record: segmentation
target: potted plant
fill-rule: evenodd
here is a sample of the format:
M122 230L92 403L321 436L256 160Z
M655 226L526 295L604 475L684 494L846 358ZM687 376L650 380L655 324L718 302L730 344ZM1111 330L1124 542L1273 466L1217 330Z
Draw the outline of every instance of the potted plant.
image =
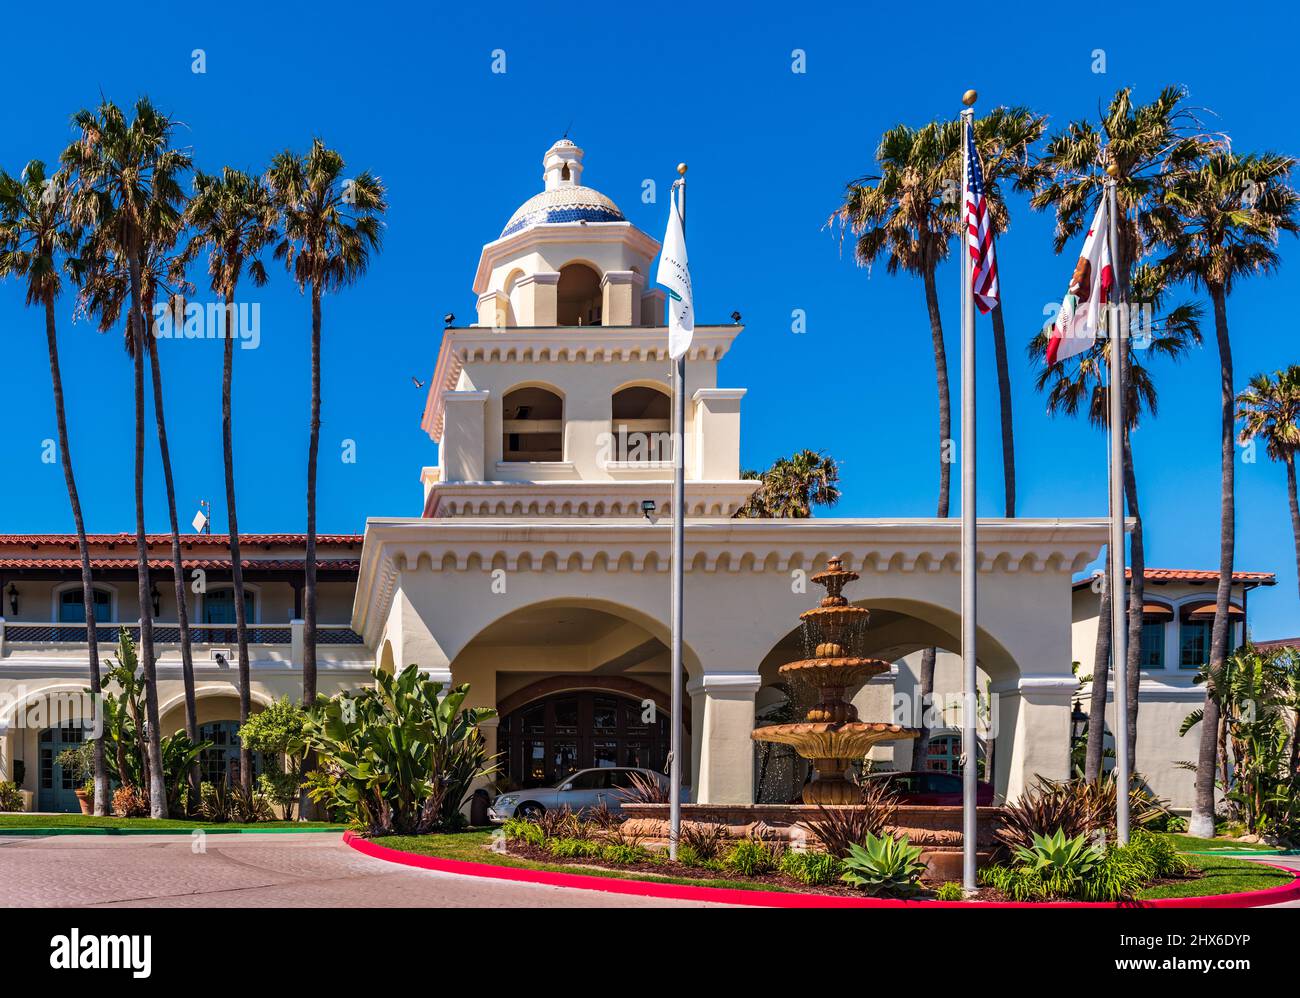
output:
M76 747L64 749L56 758L56 762L66 774L79 784L74 791L83 815L92 815L94 806L93 752L93 743L87 741Z

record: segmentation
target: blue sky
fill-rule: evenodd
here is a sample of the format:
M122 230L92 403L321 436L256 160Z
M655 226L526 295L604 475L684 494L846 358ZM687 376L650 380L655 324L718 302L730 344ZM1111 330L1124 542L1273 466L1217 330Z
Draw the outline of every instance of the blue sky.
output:
M932 516L937 490L933 362L920 281L857 268L823 226L846 181L870 170L873 147L886 127L956 114L965 87L979 88L982 108L1023 103L1050 115L1054 126L1091 115L1123 84L1147 100L1164 84L1183 83L1239 148L1300 153L1300 132L1281 95L1291 92L1296 15L1273 11L1267 35L1210 30L1224 15L1207 3L1129 8L1118 32L1067 11L991 9L990 39L962 58L957 28L968 23L969 7L934 4L919 21L915 8L756 4L726 15L696 6L582 8L530 4L433 10L424 5L319 3L174 7L158 19L104 17L102 5L64 4L56 20L96 25L55 53L45 44L9 46L7 72L21 96L0 106L0 166L16 173L30 157L53 161L69 138L68 115L106 95L124 104L145 93L181 121L199 167L261 169L274 152L323 136L349 163L381 174L391 194L385 246L364 283L326 300L320 529L359 532L367 515L417 515L420 466L436 462L436 448L418 428L424 393L410 381L431 374L444 312L473 316L472 276L480 245L495 237L516 206L540 188L541 154L566 128L587 153L584 180L609 195L633 222L660 238L666 205L641 203L642 180L653 177L664 193L679 159L690 162L690 253L701 322L742 311L747 328L722 367L722 384L745 387L743 463L757 467L803 446L824 449L843 462L843 516ZM1079 421L1048 417L1023 346L1062 293L1073 261L1052 255L1050 219L1014 202L1012 230L997 246L1011 349L1022 516L1095 515L1105 511L1104 439ZM236 458L241 527L254 531L302 529L308 393L308 304L275 269L261 301L263 344L236 356ZM1135 440L1150 565L1216 568L1218 531L1217 359L1211 342L1179 366L1157 365L1162 407ZM74 455L90 530L132 530L131 375L119 334L98 335L63 299L58 313ZM0 531L64 531L73 528L58 467L41 462L42 441L55 435L41 320L12 282L0 287L0 395L4 400ZM208 497L223 529L219 341L163 344L168 416L183 521ZM1283 470L1263 459L1238 466L1238 567L1277 571L1278 587L1251 596L1256 637L1300 634ZM1299 360L1290 317L1300 284L1300 243L1286 241L1279 275L1244 283L1228 303L1239 380ZM986 323L980 323L980 513L999 515L1002 505L995 379ZM956 406L957 277L951 266L939 274ZM13 38L49 37L49 12L28 6L6 14ZM156 452L149 451L149 529L167 529ZM806 310L807 333L791 333L791 310ZM491 73L493 49L506 51L506 73ZM806 51L806 73L791 72L793 49ZM205 50L206 73L191 72L193 49ZM356 463L342 461L343 440L356 441ZM1097 48L1105 50L1105 73L1093 72Z

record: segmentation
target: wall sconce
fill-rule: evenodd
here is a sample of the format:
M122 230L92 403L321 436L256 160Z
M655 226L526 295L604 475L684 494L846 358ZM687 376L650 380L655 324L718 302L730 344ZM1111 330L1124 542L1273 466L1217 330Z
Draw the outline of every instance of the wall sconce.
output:
M152 610L155 618L160 614L161 602L161 596L156 584L151 587L151 594Z
M19 603L19 592L14 584L11 582L7 590L7 594L9 598L9 606L11 614L16 617L18 613Z

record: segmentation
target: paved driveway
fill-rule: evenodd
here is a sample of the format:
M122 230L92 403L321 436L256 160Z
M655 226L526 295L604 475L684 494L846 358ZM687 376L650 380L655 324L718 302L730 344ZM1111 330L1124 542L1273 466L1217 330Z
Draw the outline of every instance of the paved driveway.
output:
M337 834L284 834L206 835L199 852L188 835L0 837L0 906L196 907L704 907L708 905L474 878L410 868L367 857L344 845Z

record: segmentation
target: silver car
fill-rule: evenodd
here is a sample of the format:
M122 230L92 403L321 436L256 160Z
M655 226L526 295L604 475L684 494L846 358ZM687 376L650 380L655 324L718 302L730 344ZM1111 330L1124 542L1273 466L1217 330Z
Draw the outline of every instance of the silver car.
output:
M668 776L648 769L621 767L607 767L581 770L567 776L555 786L512 791L499 795L490 805L488 813L490 820L499 823L511 817L537 817L545 811L567 807L574 812L597 809L603 805L611 812L619 812L628 792L632 790L632 773L657 782L666 790L668 782ZM682 801L690 801L688 788L682 787Z

